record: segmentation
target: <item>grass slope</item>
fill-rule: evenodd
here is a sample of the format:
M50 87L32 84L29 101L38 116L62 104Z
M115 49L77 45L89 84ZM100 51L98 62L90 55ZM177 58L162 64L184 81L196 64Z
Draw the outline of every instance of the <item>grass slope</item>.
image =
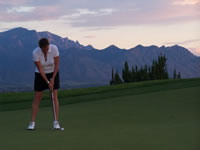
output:
M31 110L30 109L33 93L8 93L0 94L0 116L1 120L0 137L0 148L4 150L19 149L36 149L40 150L47 149L51 150L56 149L63 150L61 149L79 150L83 149L90 150L131 150L135 149L140 150L199 150L200 148L200 97L199 93L200 89L200 79L189 79L185 80L152 81L139 83L134 83L114 86L72 90L59 92L59 97L61 105L60 112L60 117L61 123L65 128L65 132L55 132L51 130L52 124L52 114L51 110L48 106L50 105L48 92L44 94L44 98L41 104L37 119L37 130L33 132L26 131L25 129L29 122Z
M62 90L59 91L59 101L61 105L74 104L76 103L100 100L108 99L110 98L131 95L135 95L148 93L155 92L179 89L191 87L195 87L200 86L200 79L186 79L182 80L173 80L155 81L151 81L135 83L124 84L112 86L107 86L91 88L84 89ZM0 111L6 111L13 110L26 109L31 108L32 101L34 94L33 92L23 92L15 93L11 92L13 93L0 93ZM49 92L45 92L42 101L40 105L40 107L47 107L51 106L49 95Z

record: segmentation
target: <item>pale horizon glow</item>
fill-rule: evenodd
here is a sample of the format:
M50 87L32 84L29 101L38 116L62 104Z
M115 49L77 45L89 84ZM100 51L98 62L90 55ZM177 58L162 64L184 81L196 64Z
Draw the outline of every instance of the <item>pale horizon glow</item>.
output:
M79 43L85 46L89 44L98 49L103 49L111 45L116 45L117 47L127 49L132 48L140 44L146 46L155 45L160 47L164 45L166 46L179 45L184 47L191 51L195 55L200 56L200 28L199 30L200 22L200 0L168 0L164 1L154 0L126 0L122 1L118 0L112 1L114 0L82 0L78 1L60 0L56 1L50 0L39 1L31 0L8 0L6 1L0 0L0 21L1 19L0 32L1 32L18 27L23 27L31 30L35 30L39 32L46 31L56 34L64 38L67 37L74 41L79 41Z
M178 0L180 1L176 1L172 4L177 5L194 5L198 3L200 1L198 0Z

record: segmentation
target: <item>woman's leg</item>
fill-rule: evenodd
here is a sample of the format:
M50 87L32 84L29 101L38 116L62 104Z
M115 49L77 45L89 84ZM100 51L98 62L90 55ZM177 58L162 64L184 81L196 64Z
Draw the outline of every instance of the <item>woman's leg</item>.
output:
M42 98L43 92L35 92L34 101L33 99L32 108L32 120L31 118L32 122L35 122L35 120L37 113L39 109L39 105Z
M58 96L57 92L58 93L57 91L59 90L55 90L53 91L54 97L55 110L56 114L56 120L54 121L58 121L59 111L59 107Z

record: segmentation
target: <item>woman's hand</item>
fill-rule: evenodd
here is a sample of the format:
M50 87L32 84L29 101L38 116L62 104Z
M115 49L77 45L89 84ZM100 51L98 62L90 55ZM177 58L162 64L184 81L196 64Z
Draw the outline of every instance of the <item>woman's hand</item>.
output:
M53 90L53 86L54 87L51 82L48 83L49 89L52 93Z
M50 81L50 82L54 88L54 79L53 77Z
M52 78L49 83L49 88L52 92L54 88L54 78Z

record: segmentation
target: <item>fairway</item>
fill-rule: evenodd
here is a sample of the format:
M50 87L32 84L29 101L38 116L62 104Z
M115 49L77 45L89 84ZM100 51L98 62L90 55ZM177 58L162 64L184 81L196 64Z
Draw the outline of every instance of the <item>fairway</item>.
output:
M30 109L33 93L10 93L0 94L0 117L1 121L0 136L0 149L5 150L12 150L16 149L25 150L42 150L46 149L51 150L105 150L200 150L200 144L200 79L187 79L189 80L163 81L153 81L149 82L128 84L112 86L64 91L60 91L60 124L66 129L63 131L52 131L52 115L48 93L46 93L37 117L35 131L27 131L26 129L30 120L31 109Z

